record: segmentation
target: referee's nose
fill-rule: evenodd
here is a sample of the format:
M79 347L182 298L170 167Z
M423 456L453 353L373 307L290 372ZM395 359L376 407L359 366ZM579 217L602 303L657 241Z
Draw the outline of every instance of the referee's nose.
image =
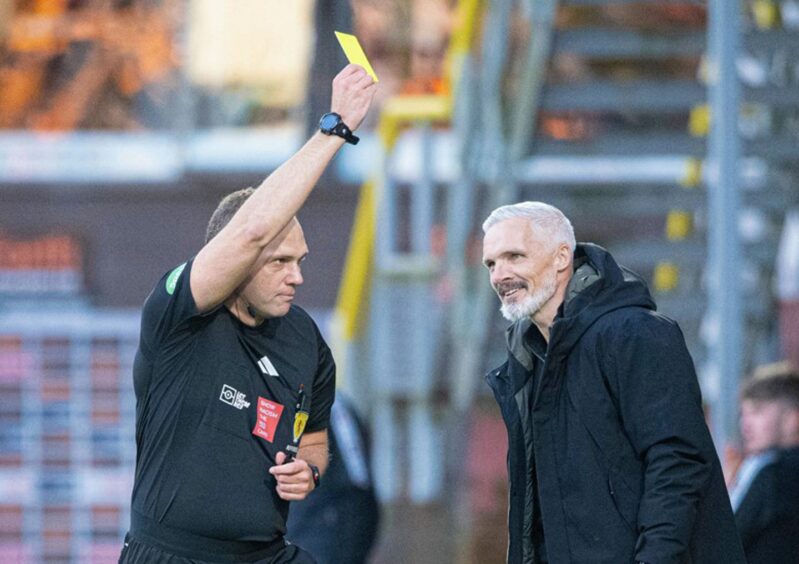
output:
M286 280L286 284L293 286L297 286L301 285L304 281L301 270L301 265L297 262L293 262L289 267L289 271Z

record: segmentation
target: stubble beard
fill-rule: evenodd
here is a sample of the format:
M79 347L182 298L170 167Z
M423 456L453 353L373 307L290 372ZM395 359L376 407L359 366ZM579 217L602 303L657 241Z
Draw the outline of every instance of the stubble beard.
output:
M520 302L506 303L503 302L500 311L504 318L513 323L525 318L532 319L549 300L555 295L557 288L557 278L555 269L552 269L542 277L542 284L528 296Z

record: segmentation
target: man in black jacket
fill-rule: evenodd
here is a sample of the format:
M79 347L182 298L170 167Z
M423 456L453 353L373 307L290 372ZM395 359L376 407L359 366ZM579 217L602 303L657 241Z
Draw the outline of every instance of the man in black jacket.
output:
M593 244L576 245L571 224L558 209L537 201L496 208L484 223L483 261L490 274L490 282L502 302L502 314L513 323L507 332L508 361L487 376L508 429L510 493L508 562L515 564L630 564L637 562L652 564L734 564L745 563L718 459L703 416L701 396L691 359L677 323L659 314L643 280L617 264L608 252Z

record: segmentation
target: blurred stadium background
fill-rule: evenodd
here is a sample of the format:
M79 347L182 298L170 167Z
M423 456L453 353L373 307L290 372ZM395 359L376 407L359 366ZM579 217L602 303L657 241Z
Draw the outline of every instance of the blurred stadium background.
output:
M505 432L481 375L503 357L503 324L480 264L480 222L496 204L535 198L555 204L571 217L579 239L599 242L648 279L661 310L680 321L697 364L713 432L721 452L736 445L737 383L754 365L787 357L799 362L799 56L799 0L291 0L0 0L0 562L115 562L127 524L135 451L131 364L137 341L139 306L158 277L200 249L206 220L223 194L258 181L298 148L327 107L331 78L346 63L332 30L357 34L380 79L379 99L357 148L345 147L300 215L312 251L297 302L313 312L335 350L341 384L371 423L376 483L385 508L384 527L373 562L503 562L506 536Z

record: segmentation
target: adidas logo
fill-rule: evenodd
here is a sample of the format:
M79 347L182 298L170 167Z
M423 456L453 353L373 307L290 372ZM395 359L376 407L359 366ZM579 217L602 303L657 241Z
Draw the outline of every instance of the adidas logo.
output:
M280 376L274 366L265 354L257 363L262 373L266 374L270 376Z

